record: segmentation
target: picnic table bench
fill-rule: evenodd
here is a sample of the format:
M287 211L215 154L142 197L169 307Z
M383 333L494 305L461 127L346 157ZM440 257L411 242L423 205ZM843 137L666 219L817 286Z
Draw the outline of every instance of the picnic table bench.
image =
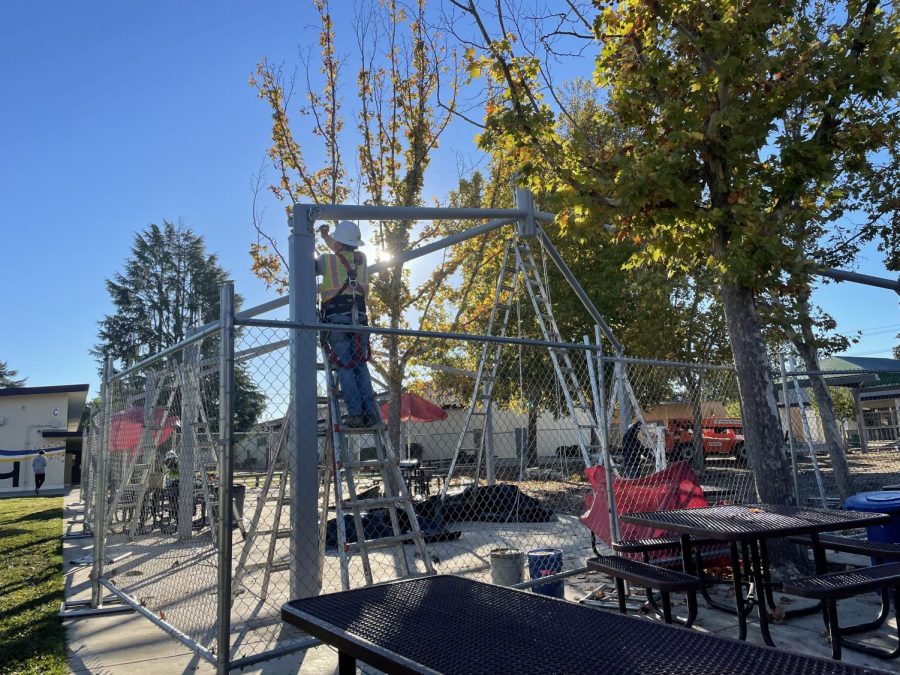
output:
M873 590L883 590L890 588L893 592L895 612L895 620L900 620L898 609L900 602L900 561L869 567L834 573L799 578L785 581L783 591L790 594L824 601L826 605L826 622L831 640L833 658L837 660L841 659L841 648L842 644L849 648L882 658L895 658L900 656L900 622L895 627L899 643L892 649L883 649L844 639L841 633L858 632L865 624L849 629L840 629L837 610L837 600L854 596Z
M766 645L775 646L770 633L767 606L775 609L766 543L768 539L800 535L809 536L814 553L817 573L821 574L826 571L824 552L819 539L822 533L844 530L886 522L889 517L885 514L849 511L837 511L781 505L753 504L711 506L698 508L624 514L619 517L622 522L638 524L678 533L682 541L681 551L684 571L690 575L696 572L692 553L692 537L717 540L728 544L732 563L735 611L739 621L739 637L745 640L747 633L747 617L749 606L743 595L743 577L737 545L746 546L749 552L751 577L756 589L760 631ZM805 612L809 610L786 611L786 617Z

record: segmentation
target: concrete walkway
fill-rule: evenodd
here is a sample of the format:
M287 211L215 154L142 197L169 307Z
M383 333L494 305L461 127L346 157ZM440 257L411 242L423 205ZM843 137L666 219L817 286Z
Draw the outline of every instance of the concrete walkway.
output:
M65 620L68 647L69 665L72 673L98 675L172 675L186 673L214 674L216 670L213 666L140 615L134 612ZM337 653L325 646L266 662L240 672L251 674L282 675L331 675L337 672ZM64 564L66 595L67 601L90 600L90 567L70 564L91 554L92 542L90 538L64 540ZM77 490L73 490L64 497L64 531L80 532L82 508Z
M70 669L75 673L88 673L100 675L134 675L145 673L160 675L183 673L215 673L214 667L136 612L66 620ZM821 615L815 614L772 627L773 638L781 649L828 658L830 647L824 635ZM337 672L337 654L330 648L323 646L258 665L240 672L271 674L332 674ZM90 599L89 567L72 565L71 561L91 555L92 539L66 539L64 549L67 600L72 601ZM725 612L708 609L701 600L700 614L696 623L696 630L737 638L737 622L735 617ZM874 593L840 603L841 620L845 625L863 621L877 614L879 603ZM581 599L601 586L611 589L613 585L598 574L589 573L567 580L566 595L569 600ZM64 527L73 532L80 532L81 508L78 491L73 491L64 498ZM900 661L887 661L846 650L843 657L846 662L900 673ZM894 620L890 619L880 633L868 635L866 640L884 647L896 642ZM775 599L786 609L803 606L804 601L777 594ZM763 644L756 620L751 620L747 638L752 643ZM728 587L718 587L714 593L720 602L730 604ZM674 596L675 613L685 612L684 597ZM602 649L598 649L598 668L602 670ZM633 598L638 605L643 601L640 594Z

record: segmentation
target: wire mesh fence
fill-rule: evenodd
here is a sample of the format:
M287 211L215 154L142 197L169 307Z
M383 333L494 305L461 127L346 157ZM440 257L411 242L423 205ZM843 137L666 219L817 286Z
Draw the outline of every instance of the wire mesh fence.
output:
M410 495L434 570L490 580L492 549L561 550L564 568L580 567L591 550L591 532L579 519L593 490L584 468L603 462L602 435L609 429L609 452L617 474L634 478L649 476L679 461L710 494L711 501L747 501L755 495L742 444L734 371L727 368L609 360L600 368L593 349L510 339L498 344L477 338L446 340L409 332L401 336L403 350L414 346L416 355L399 379L378 356L389 353L389 336L373 335L371 369L380 411L387 424L382 432L356 433L348 439L346 462L367 462L376 458L376 433L381 433L396 453L405 490ZM262 589L236 600L236 606L262 595L275 611L289 593L289 546L281 525L290 491L285 455L290 445L289 327L244 327L238 339L237 353L246 355L241 367L257 388L265 393L267 408L256 430L235 446L235 457L269 471L236 471L236 480L248 482L244 514L251 536L237 547L240 571L235 578ZM347 498L348 485L336 485L329 455L326 374L321 357L318 373L318 466L306 469L317 472L323 541L321 579L323 591L341 590L342 583L336 500ZM374 583L399 577L407 565L421 573L427 568L411 544L402 553L392 547L368 553ZM373 498L397 493L374 468L355 473L355 489ZM391 538L388 509L368 509L361 522L365 539ZM348 562L349 587L368 583L360 554ZM636 446L623 442L629 426L642 419ZM345 514L347 541L356 542L358 524ZM649 501L620 502L620 511L648 509ZM601 391L608 420L597 422ZM695 421L701 431L695 443L692 436ZM391 400L398 412L391 420ZM263 572L244 572L254 566Z
M830 444L819 402L811 386L809 373L805 371L786 371L784 383L777 374L780 413L787 449L792 449L796 460L798 503L819 506L839 506L842 492L835 476L833 447L846 459L850 476L850 483L843 492L852 493L896 488L900 482L900 415L896 398L900 376L896 370L873 370L860 368L852 371L817 371L827 385L832 402L829 407L835 419L837 430L836 443Z
M111 378L106 384L105 417L105 446L92 453L105 481L95 481L104 515L102 582L110 589L122 593L164 624L172 627L209 653L215 652L217 586L216 539L217 497L218 491L217 448L219 431L217 338L206 338L172 352L169 356Z
M248 663L307 645L306 637L280 622L280 605L299 594L335 591L433 571L492 581L492 561L498 549L555 555L551 568L527 570L532 574L578 569L592 553L592 530L602 551L616 537L628 537L609 516L610 487L616 514L703 504L755 502L755 484L748 463L734 368L604 356L596 345L403 331L360 334L359 345L368 345L379 423L350 424L345 402L327 381L334 367L317 329L284 322L250 320L235 330L233 445L221 444L219 335L196 340L107 382L103 406L92 425L90 486L99 489L105 517L103 582L212 661L221 648L217 632L226 603L229 663ZM882 486L896 470L896 450L869 447L868 453L849 452L857 487ZM814 493L813 455L828 486L828 457L796 448L801 498ZM294 410L296 380L315 372L315 402ZM219 495L229 486L231 537L218 537ZM315 415L315 436L293 438L292 426ZM317 364L292 364L291 349L318 354ZM222 545L230 562L230 582L217 561ZM395 473L378 469L382 444ZM402 370L393 366L388 354L407 354ZM346 506L356 499L372 500L371 507L355 510ZM224 450L231 451L231 472L220 471ZM409 502L413 519L389 503ZM802 427L812 440L813 416ZM318 488L293 491L293 484ZM311 461L296 463L297 452Z
M84 506L83 521L83 531L86 535L91 533L94 520L94 486L96 478L98 457L102 450L100 434L102 425L102 406L92 406L88 418L87 433L83 441L82 460L82 466L80 482L81 499Z

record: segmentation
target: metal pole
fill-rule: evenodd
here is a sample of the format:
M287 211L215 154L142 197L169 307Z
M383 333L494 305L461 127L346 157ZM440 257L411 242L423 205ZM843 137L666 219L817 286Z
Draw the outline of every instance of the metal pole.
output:
M588 312L610 342L614 352L620 355L624 352L624 348L604 319L562 257L548 236L539 228L538 235L545 249Z
M337 220L341 219L362 220L452 220L475 219L504 219L515 220L527 215L524 211L517 209L494 209L459 207L421 207L323 204L294 204L295 219L298 211L303 211L310 214L312 220ZM554 220L554 214L543 212L535 212L534 217L541 220Z
M101 584L123 603L148 620L155 626L182 643L198 655L211 663L216 663L216 657L209 650L187 635L179 630L167 621L162 619L109 581L103 580Z
M868 454L868 441L866 432L866 428L860 393L860 387L852 387L855 414L857 418L857 423L861 450L863 454Z
M485 464L487 485L491 486L496 484L496 471L493 421L492 408L492 402L488 401L486 412L484 431L485 437L483 441L483 445L485 449Z
M802 399L799 384L799 380L795 377L793 382L805 438L810 457L813 467L820 499L822 504L822 508L828 507L826 494L823 481L822 475L819 467L817 454L812 441L812 434L804 405ZM792 355L789 359L789 366L793 372L795 366Z
M820 269L815 273L819 275L841 281L848 281L895 291L896 293L900 294L900 279L889 279L842 270L834 268Z
M232 521L235 516L232 512L232 457L233 451L234 387L234 284L228 280L221 289L220 304L221 319L220 328L219 408L218 497L218 568L217 601L218 626L217 635L217 675L225 675L229 672L232 592Z
M614 542L620 540L617 509L614 492L614 482L613 469L609 446L609 430L607 422L604 364L604 357L599 326L595 325L595 342L598 348L596 352L597 371L596 375L597 383L597 408L599 417L598 424L602 457L607 493L607 506L609 515L611 531L611 537Z
M194 478L196 470L205 471L202 461L202 455L198 447L198 427L200 400L199 343L192 342L185 350L182 364L173 366L180 369L180 374L176 378L181 390L181 432L179 440L178 474L179 480L176 498L178 503L177 532L179 541L185 542L191 540L193 533L192 520L193 516ZM188 328L188 337L192 335L194 329Z
M290 452L291 556L291 598L316 596L320 590L320 569L319 549L317 407L317 366L316 331L294 329L290 333L292 415L291 416ZM313 230L316 214L310 206L294 205L289 242L290 260L290 318L292 322L311 323L317 320L316 311L315 240Z
M100 582L104 569L106 526L106 504L108 497L108 430L110 411L110 402L109 381L112 374L112 358L108 357L104 363L100 394L101 400L100 428L98 434L96 465L97 469L94 491L94 528L91 607L96 608L103 607L103 593Z
M424 256L436 251L449 247L467 240L493 231L514 222L511 218L503 218L473 227L461 232L453 234L441 239L392 256L389 260L374 263L367 266L367 273L371 275Z
M92 464L95 460L92 454L96 451L94 446L94 412L92 404L86 404L88 412L88 424L87 433L83 440L82 459L81 494L81 500L84 504L83 523L83 534L89 534L93 517L93 494L92 489L96 471L92 471Z
M517 233L523 237L533 237L537 235L538 229L534 215L534 203L533 194L527 189L516 188L514 191L514 198L516 206L519 210L523 211L524 215L517 220Z
M381 261L370 264L367 268L367 274L372 275L387 269L406 263L434 252L457 244L467 240L493 231L516 221L512 218L500 218L468 229L441 239L392 256L390 260ZM289 297L285 296L268 301L257 306L241 311L235 314L237 322L257 316L289 304ZM201 327L207 329L215 326L214 322Z
M781 365L780 363L784 404L786 412L786 423L791 462L795 496L795 504L800 506L800 497L799 480L797 468L796 451L794 444L789 396L789 389L787 384L786 361L785 356L781 355Z

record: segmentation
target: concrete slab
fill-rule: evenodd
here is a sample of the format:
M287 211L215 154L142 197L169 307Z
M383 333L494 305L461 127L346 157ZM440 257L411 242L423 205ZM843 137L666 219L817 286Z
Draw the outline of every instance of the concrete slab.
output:
M128 544L131 557L115 562L113 577L155 612L170 611L166 618L205 644L214 646L215 612L215 570L208 562L210 546L178 546L172 539L162 542L146 536ZM120 675L216 672L213 666L139 614L130 614L66 620L71 672ZM522 524L479 523L467 525L462 539L430 547L438 571L490 580L490 549L497 547L533 548L537 545L564 549L565 568L580 567L591 552L585 541L585 529L566 516L556 523ZM277 609L287 598L286 573L276 573L267 598L260 598L260 573L249 574L242 584L244 591L235 597L234 643L237 656L251 656L298 638L298 634L280 622ZM243 672L271 675L330 674L338 672L336 651L324 646L247 667ZM828 658L830 651L819 614L772 626L772 635L780 648ZM67 599L85 600L90 598L89 567L70 565L70 561L91 554L92 539L69 539L64 542ZM707 608L702 601L695 630L736 638L737 618L731 614ZM614 585L598 573L585 573L566 580L566 598L576 601L602 587L612 600ZM855 623L875 616L879 598L873 594L841 602L841 622ZM846 662L900 672L900 665L845 650ZM395 553L381 552L372 561L385 574L396 575L401 566ZM327 587L335 591L336 556L326 556ZM75 491L66 498L66 522L80 512ZM763 644L756 620L751 618L747 638L754 643ZM778 594L776 598L786 609L802 606L805 601ZM713 590L720 603L732 602L727 585ZM673 597L676 614L686 614L684 595ZM888 627L868 639L889 643ZM635 588L632 599L637 607L644 601L643 589ZM410 563L422 565L409 551ZM659 620L651 614L642 614L648 620ZM354 568L353 573L361 577L362 571Z

